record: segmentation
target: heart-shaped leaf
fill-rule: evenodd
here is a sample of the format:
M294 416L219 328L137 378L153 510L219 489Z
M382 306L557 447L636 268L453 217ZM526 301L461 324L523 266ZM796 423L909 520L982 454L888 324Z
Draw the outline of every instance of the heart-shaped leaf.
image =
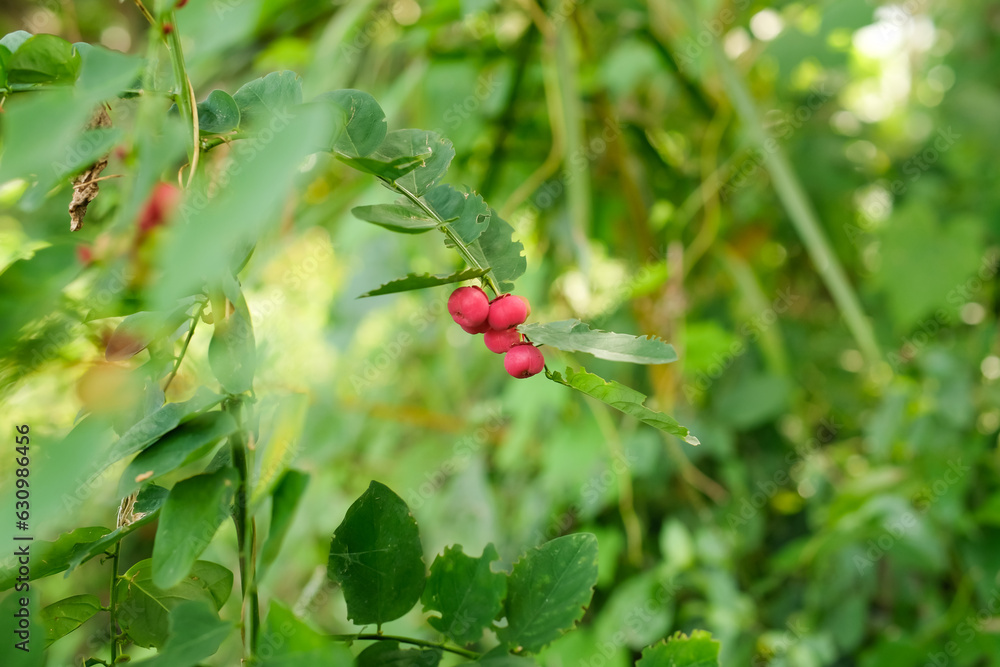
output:
M372 153L385 139L387 132L386 118L383 110L371 95L363 91L351 89L344 89L323 94L317 98L319 102L330 104L339 110L343 127L342 131L334 133L334 141L326 149L351 157L365 157Z

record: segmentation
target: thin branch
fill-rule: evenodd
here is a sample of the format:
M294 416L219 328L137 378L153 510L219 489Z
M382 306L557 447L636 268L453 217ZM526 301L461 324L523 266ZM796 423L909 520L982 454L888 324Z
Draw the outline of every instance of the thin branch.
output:
M391 641L429 648L434 648L449 652L474 660L478 659L480 655L473 651L444 643L436 643L423 640L393 635L389 635L370 633L362 633L353 635L329 635L329 638L335 641L351 642L358 640Z
M204 310L208 302L203 302L198 311L193 317L192 323L179 354L175 361L175 364L163 388L164 394L176 376L187 351L199 320L201 319Z

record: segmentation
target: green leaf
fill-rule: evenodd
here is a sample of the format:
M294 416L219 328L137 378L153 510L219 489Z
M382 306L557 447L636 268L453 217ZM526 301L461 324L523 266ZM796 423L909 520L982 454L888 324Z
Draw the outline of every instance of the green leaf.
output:
M336 158L355 169L378 177L390 182L394 182L422 165L425 156L402 156L392 159L378 159L371 157L349 157L337 153Z
M230 394L240 394L251 390L256 366L256 347L251 316L245 299L235 278L226 275L223 280L223 290L227 298L234 306L234 313L228 317L217 319L213 336L208 349L209 365L224 390Z
M343 131L336 135L333 145L328 148L349 157L364 157L369 155L386 139L387 127L384 111L370 94L359 90L343 89L320 95L319 100L333 105L341 111L346 125Z
M168 489L150 484L143 487L138 494L133 507L135 516L133 521L127 525L118 528L104 535L95 541L84 544L74 551L68 563L67 575L81 564L96 556L106 553L110 547L132 532L158 518L159 512L169 493Z
M12 53L17 51L22 44L33 36L31 33L23 30L18 30L7 34L0 38L0 45L6 48Z
M226 412L214 411L199 415L174 429L136 456L123 473L117 491L117 496L126 496L142 485L182 466L205 454L207 450L220 440L234 432L238 428L234 419Z
M486 667L529 667L536 664L534 660L530 657L525 655L514 655L508 652L507 647L499 645L482 655L474 663Z
M378 204L380 205L360 206L352 209L352 214L364 221L378 225L395 232L410 234L420 234L434 229L439 225L436 221L428 217L425 213L407 205L397 204Z
M402 157L419 156L422 163L416 168L395 180L396 184L416 196L422 196L444 175L456 153L450 141L430 131L411 129L403 129L389 132L384 140L372 154L372 158L384 161L391 161Z
M135 564L124 574L118 585L118 597L120 602L119 623L133 642L140 646L162 648L167 640L169 632L168 616L171 609L186 601L194 600L209 603L216 610L220 609L231 593L234 579L233 573L223 566L207 561L196 562L189 575L176 585L168 589L160 589L152 582L152 563L149 558Z
M441 616L433 616L428 619L429 624L459 644L468 644L480 639L485 628L489 627L502 610L507 588L507 578L504 573L491 571L490 564L500 558L493 543L487 545L479 559L464 554L461 545L446 548L442 555L437 556L430 569L430 574L422 598L425 611L439 611Z
M528 652L536 652L572 628L583 615L584 609L590 602L598 573L598 546L596 537L591 534L574 534L555 539L531 550L515 564L509 578L505 610L507 626L498 629L498 637L510 647L521 647Z
M424 195L425 199L445 222L465 244L473 243L488 227L491 216L490 208L481 196L464 187L460 190L448 185L441 184L431 189ZM449 247L453 245L449 238L444 243Z
M208 546L222 522L228 517L238 478L234 468L223 468L213 473L198 475L177 483L171 491L162 509L152 552L152 579L157 588L167 589L179 584L189 573L197 558Z
M384 284L374 290L362 294L357 298L362 298L422 289L430 287L461 282L482 276L486 273L486 269L467 269L451 274L409 274L405 277L399 278Z
M886 293L891 321L899 331L905 331L940 308L954 308L962 302L958 295L966 281L976 274L978 268L982 274L982 223L975 218L955 216L944 223L937 220L931 207L912 203L894 215L882 238L880 255L881 259L877 280Z
M99 102L117 97L122 90L139 84L141 68L145 65L144 59L108 49L104 47L87 43L73 44L81 58L81 69L75 85L76 91L87 99Z
M583 369L579 373L567 367L564 378L559 372L546 370L546 376L553 381L578 390L614 408L632 416L649 425L682 438L689 444L697 446L700 442L688 429L666 414L652 410L643 404L647 395L614 381L608 381Z
M349 618L357 625L382 624L403 616L417 603L424 588L426 576L417 524L404 501L383 484L372 480L368 489L352 505L332 538L327 572L331 579L340 583L343 589Z
M399 649L399 642L393 641L378 641L365 649L357 656L356 667L436 667L441 659L442 651L438 649Z
M199 131L206 134L213 134L226 133L239 128L241 118L240 109L235 99L226 92L218 89L212 91L204 101L197 104Z
M168 403L140 421L123 434L111 448L105 461L105 467L125 457L141 451L178 426L183 420L188 419L199 413L220 403L223 397L203 387L199 387L194 396L186 402Z
M640 660L636 663L636 667L719 667L718 657L720 648L719 642L713 640L710 633L703 630L694 630L690 637L678 632L669 639L650 646L643 650Z
M578 320L564 320L545 324L524 324L517 326L518 330L536 344L543 344L566 351L576 351L585 352L599 358L614 361L642 364L662 364L677 361L677 356L672 346L655 337L639 337L590 329L588 325Z
M268 536L262 548L257 571L259 579L263 579L268 568L276 559L279 553L286 534L292 523L296 509L306 489L310 478L309 474L290 468L280 479L274 489L272 496L272 505Z
M287 113L290 108L302 102L301 78L294 72L286 70L272 73L244 84L233 96L239 112L241 129L248 130L261 129L274 119L292 120Z
M11 52L7 47L0 45L0 86L7 86L7 75L8 65L11 58Z
M259 642L260 647L270 647L269 655L261 658L260 667L301 667L305 665L312 667L354 667L353 657L347 647L314 630L278 601L272 600Z
M134 663L151 667L192 667L216 653L234 627L232 623L221 620L216 610L207 602L200 600L188 600L180 603L170 610L168 618L168 637L162 648L154 658Z
M470 245L470 251L483 266L489 266L494 278L503 292L510 292L513 288L513 281L520 277L526 271L526 259L522 253L524 247L520 242L511 240L514 230L494 209L490 209L489 223L476 242Z
M81 59L72 44L54 35L40 34L27 39L14 52L8 64L8 83L41 84L70 84L75 81L80 70Z
M54 541L33 541L30 546L31 562L29 580L39 579L65 570L71 558L78 549L108 533L110 529L102 527L82 527L61 535ZM5 564L0 570L0 590L6 590L14 587L18 574L17 558L5 559Z
M75 630L101 610L100 600L94 595L86 594L73 596L64 599L47 606L40 611L40 619L46 630L45 645L46 649L53 642Z

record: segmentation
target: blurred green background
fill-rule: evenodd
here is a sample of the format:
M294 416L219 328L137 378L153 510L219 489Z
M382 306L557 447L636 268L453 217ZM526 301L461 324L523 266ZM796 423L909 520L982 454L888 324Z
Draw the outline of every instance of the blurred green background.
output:
M373 179L321 158L301 166L294 194L243 274L260 354L261 441L314 476L281 560L262 584L262 597L283 599L328 632L348 632L341 596L323 587L329 538L351 501L377 478L411 504L430 558L456 541L475 555L492 540L508 562L526 547L568 532L593 531L601 547L601 579L582 628L539 658L552 667L625 667L641 647L676 630L707 629L722 642L722 665L914 667L1000 664L1000 493L997 452L1000 407L998 161L1000 150L1000 8L992 2L696 2L584 0L290 2L283 0L190 0L177 19L198 99L281 68L302 74L307 98L338 86L367 90L386 108L390 126L435 129L452 140L458 153L446 182L474 187L511 222L526 249L528 270L516 290L532 300L534 322L579 317L603 329L659 335L678 348L679 363L649 368L548 354L548 363L566 361L643 390L652 404L690 426L703 443L695 449L540 377L512 381L497 358L452 323L444 307L449 288L359 300L355 296L408 271L440 272L459 264L454 254L425 238L396 236L352 218L350 207L372 202L380 191ZM140 288L158 237L130 252L134 229L107 223L123 203L111 184L92 205L84 230L69 237L64 193L28 212L0 195L0 271L46 242L88 245L96 263L40 267L36 283L57 310L36 322L57 345L39 352L23 341L4 351L3 421L31 424L40 448L68 431L103 360L108 321L82 321L96 291L123 279ZM131 3L56 0L2 7L0 34L22 28L146 56L144 21ZM114 524L116 477L110 477L53 522L46 540L73 526ZM106 568L95 559L70 577L42 580L43 603L77 592L106 596ZM212 379L205 357L209 332L201 331L167 398L181 400ZM51 648L51 665L101 646L107 618L101 615ZM150 554L150 527L124 543L123 568ZM205 557L234 564L233 527L227 524ZM387 631L418 632L418 612L387 627ZM235 637L213 664L232 664L240 642ZM122 173L130 166L114 156L106 174ZM126 99L116 109L127 125L131 108ZM85 465L86 449L61 466Z

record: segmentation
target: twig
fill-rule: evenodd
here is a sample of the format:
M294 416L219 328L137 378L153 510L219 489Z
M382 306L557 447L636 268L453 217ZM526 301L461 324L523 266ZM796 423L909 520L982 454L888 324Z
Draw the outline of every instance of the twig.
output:
M478 659L480 655L473 651L459 647L450 645L443 643L436 643L423 640L393 635L388 635L372 633L361 633L353 635L348 634L330 635L327 636L334 641L352 642L358 640L391 641L429 648L434 648L449 652L474 660Z

